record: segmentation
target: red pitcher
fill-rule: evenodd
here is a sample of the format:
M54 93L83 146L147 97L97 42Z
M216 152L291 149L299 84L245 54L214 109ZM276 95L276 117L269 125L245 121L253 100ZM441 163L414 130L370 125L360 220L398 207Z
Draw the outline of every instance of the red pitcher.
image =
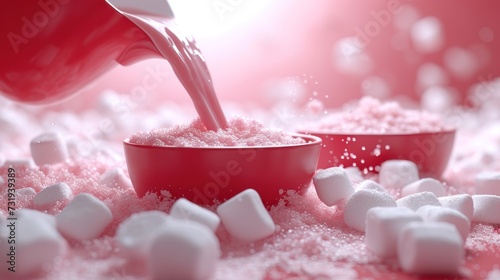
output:
M60 100L73 94L118 63L126 65L145 58L162 57L148 35L120 12L121 9L132 10L161 17L172 18L173 14L166 0L87 0L83 1L73 0L10 0L2 2L3 6L0 12L0 93L14 100L29 103L47 103Z

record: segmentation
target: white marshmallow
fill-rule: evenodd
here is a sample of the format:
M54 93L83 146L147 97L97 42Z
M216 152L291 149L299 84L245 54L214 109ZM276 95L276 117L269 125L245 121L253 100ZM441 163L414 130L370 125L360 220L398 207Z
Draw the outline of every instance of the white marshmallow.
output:
M365 231L366 223L366 215L368 211L372 208L377 207L397 207L396 201L387 193L374 190L370 189L358 190L360 191L355 192L347 202L345 206L343 214L344 222L347 226L363 232Z
M431 178L424 178L409 184L406 186L402 188L401 193L402 196L406 196L412 194L423 192L430 192L434 193L437 197L445 196L446 195L446 191L442 183L439 181L435 179Z
M54 206L58 202L66 203L72 199L73 195L72 189L64 182L60 182L50 186L43 189L37 194L34 197L33 201L36 208L41 208Z
M443 47L444 43L444 35L442 26L438 18L430 16L420 19L411 26L410 35L416 51L423 54L435 52L439 50Z
M361 182L365 179L364 178L361 172L358 167L354 166L350 166L352 167L348 167L344 168L345 171L350 181L354 184L356 184Z
M150 251L152 242L157 235L170 225L171 218L164 212L154 210L152 211L148 211L136 213L132 215L121 223L118 228L116 234L117 239L120 246L130 259L145 259Z
M271 217L265 208L260 197L256 191L252 189L247 189L218 206L217 212L221 219L222 223L231 235L245 242L253 242L269 236L273 234L275 230L275 225Z
M31 154L35 163L39 166L46 164L53 164L63 162L67 160L68 156L68 152L67 148L65 144L59 135L55 133L45 133L38 136L31 140L30 144Z
M36 210L35 210L24 208L25 209L20 209L15 212L17 217L20 217L29 216L38 220L42 220L49 225L56 229L56 220L55 216L52 215L47 213Z
M99 184L101 184L111 188L123 189L124 190L133 188L132 184L130 180L124 173L121 169L117 168L112 169L108 170L100 177L99 182Z
M369 189L378 191L383 192L387 192L387 190L382 186L374 181L370 180L365 180L359 184L358 185L356 189L356 191L358 191L364 189Z
M188 199L181 198L176 201L173 205L170 211L170 215L174 218L185 220L188 220L200 223L206 226L215 232L220 224L220 219L218 215L211 211L187 200Z
M420 207L417 211L417 213L422 216L423 220L426 222L443 222L453 224L457 229L461 236L464 243L470 231L470 220L464 215L460 212L456 210L449 208L438 206L427 205Z
M455 195L440 197L438 199L444 208L445 207L450 208L458 211L465 215L469 220L470 221L472 221L474 210L474 204L471 195L467 194L459 194Z
M37 193L34 189L30 187L25 187L27 188L17 189L16 192L16 197L18 200L25 199L30 201L33 200L33 199Z
M472 221L475 222L496 224L500 224L500 196L490 195L473 195L472 197L474 205L474 212Z
M56 216L57 228L64 236L77 240L85 240L97 238L112 221L112 213L106 204L90 194L82 193L78 195Z
M418 222L423 220L418 214L411 210L406 208L392 207L374 207L369 210L366 217L366 245L369 250L383 257L393 257L397 255L397 241L398 235L403 227L410 222Z
M464 258L465 252L462 239L455 226L447 223L427 222L413 222L404 226L398 237L398 260L402 270L408 273L425 274L452 274L457 273L460 265Z
M2 188L5 183L4 179L0 176L0 185Z
M476 183L476 194L484 194L495 195L500 196L500 172L484 172L478 175L477 175L475 179Z
M417 168L416 164L411 161L405 160L389 160L382 163L379 174L379 181L381 185L387 188L402 188L407 185L418 180L419 178L418 168Z
M6 220L0 229L0 252L7 258L11 258L7 254L11 253L10 248L13 244L8 244L8 238L15 235L15 260L16 262L14 275L22 277L38 275L42 274L47 266L53 265L54 259L63 255L67 249L67 243L54 227L41 215L35 211L24 211L18 210L20 215L16 221ZM10 265L7 260L1 262L0 267L5 272ZM15 234L13 235L12 231L14 227L9 227L11 222L15 222Z
M313 177L313 183L315 187L317 194L319 198L324 204L328 206L332 206L337 204L343 201L348 199L354 192L352 185L344 169L339 167L333 167L326 169L322 170L318 170Z
M6 167L19 168L26 168L31 169L35 168L35 165L32 159L30 158L23 158L19 159L9 159L4 162L4 166Z
M220 245L218 240L212 231L207 227L198 223L187 221L171 219L170 226L166 227L154 238L152 243L148 261L151 278L160 280L167 279L208 279L212 277L215 272L216 267L220 254Z
M420 193L412 194L401 198L397 200L397 203L398 207L405 207L410 209L414 211L416 211L421 207L427 205L442 206L435 194L431 192L422 192Z

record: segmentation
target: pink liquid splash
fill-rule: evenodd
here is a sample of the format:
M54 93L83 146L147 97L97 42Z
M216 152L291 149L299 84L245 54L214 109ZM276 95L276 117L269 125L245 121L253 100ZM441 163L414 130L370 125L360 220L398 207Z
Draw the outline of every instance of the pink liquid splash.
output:
M189 94L199 115L201 120L208 130L212 130L223 129L227 128L227 122L216 95L208 68L201 52L198 48L193 38L183 32L181 28L172 20L159 17L131 12L123 12L123 14L140 27L143 31L147 33L164 58L168 60L178 78Z

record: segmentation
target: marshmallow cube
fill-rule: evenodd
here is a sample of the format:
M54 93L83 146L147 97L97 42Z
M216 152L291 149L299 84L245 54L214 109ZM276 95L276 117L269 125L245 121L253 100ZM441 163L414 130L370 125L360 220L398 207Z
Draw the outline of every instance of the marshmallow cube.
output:
M231 235L242 241L249 242L253 242L271 235L275 232L275 225L271 217L265 208L259 195L254 189L247 189L221 204L217 208L217 212L221 219L222 223Z
M19 159L9 159L4 162L4 165L5 167L22 168L32 169L36 167L35 166L32 159L30 158L21 158Z
M490 195L473 195L472 197L474 205L474 212L472 221L475 222L496 224L500 224L500 196Z
M148 263L150 276L154 279L162 280L165 279L210 279L215 272L216 267L220 254L220 245L218 240L214 233L207 227L198 223L187 221L172 219L170 226L165 228L153 239L150 250Z
M34 206L37 208L49 207L54 206L57 202L61 202L65 203L71 200L73 195L72 189L64 182L60 182L45 188L35 195L33 199Z
M97 238L111 222L113 218L111 211L106 204L90 194L85 193L81 193L74 198L56 217L57 229L65 236L78 241Z
M355 192L347 202L345 206L343 214L344 222L346 225L359 231L364 232L366 227L366 217L367 213L371 208L378 207L396 207L397 205L395 200L387 193L374 190L370 189L358 190L360 191Z
M455 226L447 223L429 222L412 222L403 227L398 237L398 261L403 271L408 273L425 274L456 274L464 258L465 252L462 239Z
M111 188L115 188L125 190L134 188L133 187L131 181L124 173L121 169L117 168L112 169L108 170L100 177L99 182L99 184L105 185L107 187Z
M181 198L176 201L173 205L170 211L170 215L174 218L185 220L188 220L200 223L206 226L215 232L220 224L220 219L218 215L213 212L187 200L188 199Z
M413 222L421 222L422 220L421 216L409 209L396 207L374 207L368 211L366 218L366 244L368 249L373 252L382 257L395 257L397 254L397 242L398 236L402 228L407 224Z
M52 215L47 213L36 210L29 209L27 208L23 208L25 209L20 209L16 211L16 215L19 219L23 217L28 216L35 219L44 221L47 224L54 228L56 228L56 220L55 216Z
M475 180L476 182L476 194L484 194L500 196L500 172L485 172L476 176Z
M474 209L474 204L471 195L467 194L458 194L456 195L446 196L437 198L438 199L444 208L445 207L460 211L463 214L470 220L468 221L472 221L473 217Z
M446 191L442 183L439 181L435 179L431 178L424 178L409 184L406 186L402 188L401 193L402 196L406 196L412 194L423 192L430 192L434 193L437 197L441 197L446 195Z
M166 228L171 225L171 217L163 212L154 210L152 211L147 211L136 213L132 215L121 223L118 228L116 234L117 239L120 246L130 259L145 259L149 253L153 241L156 236Z
M431 192L422 192L420 193L412 194L401 198L397 200L397 203L398 207L405 207L410 209L414 211L416 211L421 207L426 205L441 206L442 206L435 194Z
M38 166L41 166L45 164L53 164L63 162L67 160L68 156L68 152L67 148L65 144L59 135L55 133L45 133L38 136L31 140L30 144L31 154L33 159Z
M315 187L317 194L319 198L324 204L328 206L332 206L337 204L343 201L348 199L354 193L354 189L349 179L347 174L343 168L339 167L332 167L322 170L318 170L313 177L313 183Z
M15 246L15 276L31 278L30 276L37 276L41 274L45 271L47 266L50 267L56 258L61 256L67 251L67 243L54 226L47 222L47 217L41 218L43 213L36 213L36 211L24 211L18 210L20 214L15 222L15 226L10 226L12 221L4 221L0 230L0 251L2 255L6 257L6 261L2 261L0 266L3 271L7 271L10 266L9 262L10 258L9 254L12 254L11 246ZM10 236L15 236L15 244L9 244L8 241Z
M378 191L383 192L387 192L387 190L382 186L374 181L370 180L365 180L359 184L358 185L356 189L358 191L364 189L369 189Z
M405 160L388 160L383 162L380 168L379 175L379 181L381 185L387 188L402 188L407 185L416 181L419 179L419 174L418 169L415 163L411 161Z
M344 169L350 181L355 184L358 183L362 182L364 179L364 178L361 172L358 167L354 166L350 166L352 167L345 167Z
M462 238L463 242L465 242L470 230L470 221L467 217L457 210L449 208L438 206L427 205L418 209L417 212L423 219L426 222L442 222L449 223L455 226L460 234Z

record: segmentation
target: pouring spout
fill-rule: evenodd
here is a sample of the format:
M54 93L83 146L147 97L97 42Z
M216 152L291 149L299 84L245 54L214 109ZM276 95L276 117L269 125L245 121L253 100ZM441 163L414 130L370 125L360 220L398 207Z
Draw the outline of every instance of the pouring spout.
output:
M135 13L156 16L165 18L169 19L175 17L170 6L166 0L139 0L141 1L133 0L105 0L107 3L120 13L126 15L123 13Z

